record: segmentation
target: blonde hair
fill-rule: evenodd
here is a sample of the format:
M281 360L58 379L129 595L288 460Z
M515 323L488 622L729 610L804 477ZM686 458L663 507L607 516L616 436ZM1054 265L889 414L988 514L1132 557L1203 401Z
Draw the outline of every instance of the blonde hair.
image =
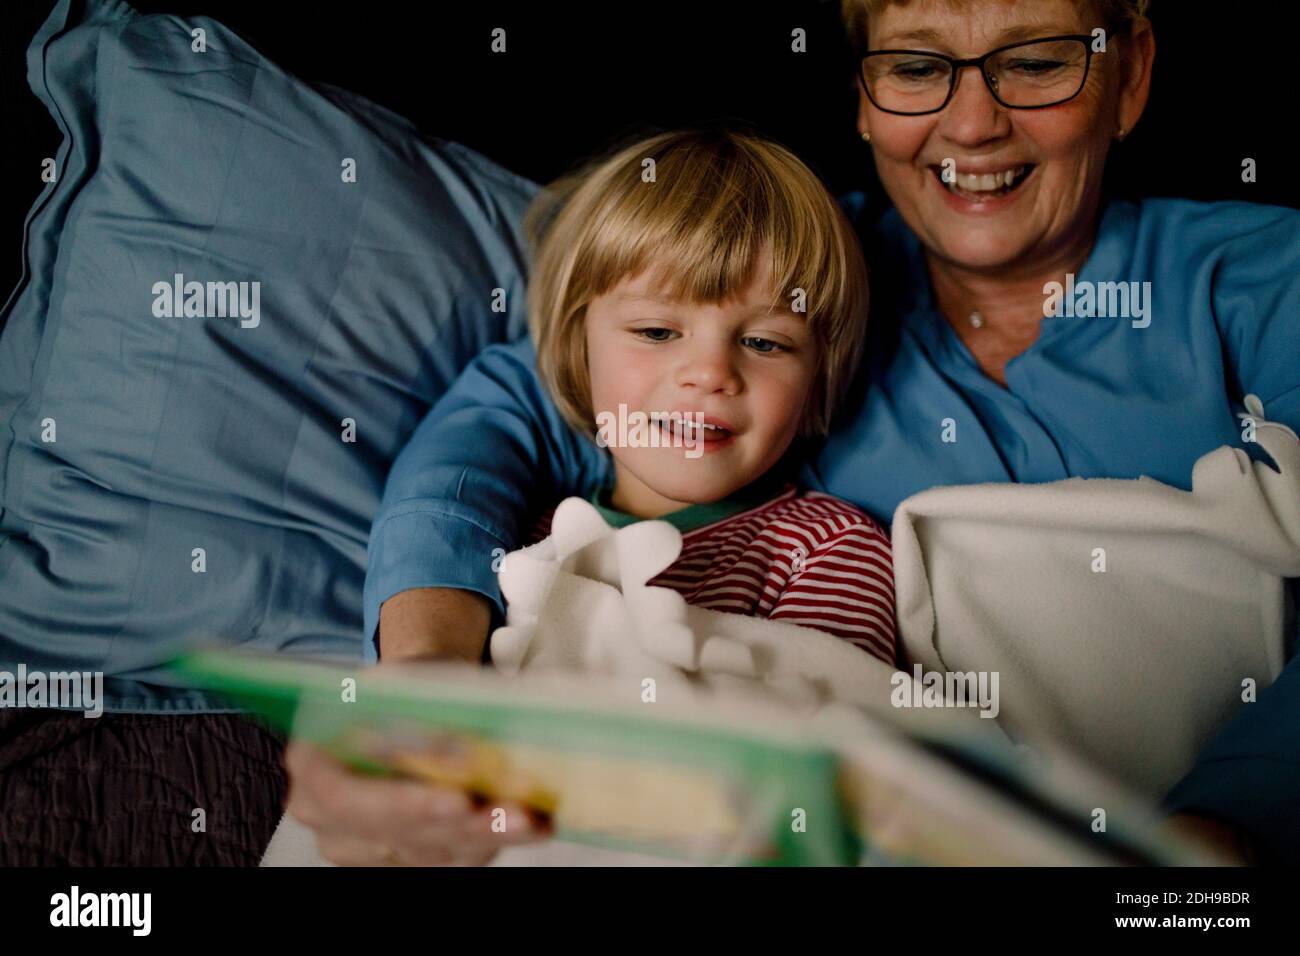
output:
M885 6L910 3L910 0L843 0L842 17L850 40L861 50L867 49L868 26L871 17L878 15ZM1091 6L1111 32L1125 32L1137 21L1145 17L1151 0L1075 0ZM972 0L948 0L950 7L967 6Z
M667 283L666 293L687 302L721 303L752 282L760 254L770 256L773 303L789 307L796 288L806 291L806 316L818 351L817 381L800 428L800 437L824 436L861 360L867 308L867 270L857 239L843 212L812 171L786 148L753 134L728 130L690 130L664 133L639 140L557 181L538 195L525 216L525 227L535 254L529 282L529 323L536 347L538 373L566 420L581 433L595 433L584 322L587 305L622 281L652 267ZM653 181L642 180L646 168L654 168Z

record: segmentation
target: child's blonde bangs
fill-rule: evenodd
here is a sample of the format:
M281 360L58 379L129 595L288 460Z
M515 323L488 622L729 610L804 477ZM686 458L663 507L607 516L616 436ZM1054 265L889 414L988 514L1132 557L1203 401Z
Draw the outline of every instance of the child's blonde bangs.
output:
M777 144L741 133L693 131L663 134L625 148L588 171L559 183L530 212L529 227L535 238L545 228L530 286L530 314L540 373L569 421L586 432L593 431L583 323L587 303L652 267L665 293L686 303L725 302L748 287L765 255L771 268L773 310L795 310L809 320L819 345L821 389L804 429L805 434L826 434L832 409L859 359L866 306L865 268L855 238L839 207L814 175L795 156ZM554 219L544 228L538 224L549 213Z
M580 242L575 261L576 272L587 277L590 298L606 293L625 278L638 276L653 263L675 263L655 277L670 296L691 303L719 303L741 293L752 280L765 249L771 259L774 308L780 308L784 290L804 289L816 306L807 310L819 312L827 295L816 278L827 275L827 248L836 238L821 226L826 216L810 215L810 207L830 204L817 183L804 184L797 178L781 181L771 174L773 161L782 159L769 145L739 144L732 162L712 162L703 170L680 147L655 158L656 182L637 188L614 188L607 198L607 217ZM628 163L639 174L639 163Z

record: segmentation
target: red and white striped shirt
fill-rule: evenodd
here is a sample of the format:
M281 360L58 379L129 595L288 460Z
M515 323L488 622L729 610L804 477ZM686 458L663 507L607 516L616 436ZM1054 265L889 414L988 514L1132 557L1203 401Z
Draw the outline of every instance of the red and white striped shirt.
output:
M683 548L676 562L648 583L677 590L692 605L812 627L837 635L889 663L895 664L895 602L890 541L883 527L854 505L824 493L800 490L788 482L776 496L764 503L682 533ZM549 534L553 508L540 517L526 544L538 542Z

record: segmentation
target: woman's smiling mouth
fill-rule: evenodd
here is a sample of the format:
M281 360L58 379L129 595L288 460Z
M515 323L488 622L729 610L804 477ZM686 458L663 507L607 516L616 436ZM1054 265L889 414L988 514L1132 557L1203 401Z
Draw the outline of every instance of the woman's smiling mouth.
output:
M1015 192L1029 177L1036 168L1036 164L1022 164L991 172L977 173L954 172L948 175L954 182L947 182L942 165L928 167L948 194L970 203L978 204L991 202Z

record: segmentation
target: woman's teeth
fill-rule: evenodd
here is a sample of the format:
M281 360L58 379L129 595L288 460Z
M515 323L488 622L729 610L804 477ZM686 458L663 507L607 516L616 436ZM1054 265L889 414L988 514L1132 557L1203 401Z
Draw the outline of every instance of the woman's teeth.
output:
M1020 184L1032 169L1031 165L1024 165L995 173L979 174L955 173L955 182L949 182L940 171L940 180L948 191L966 198L979 199L986 199L1009 192Z

